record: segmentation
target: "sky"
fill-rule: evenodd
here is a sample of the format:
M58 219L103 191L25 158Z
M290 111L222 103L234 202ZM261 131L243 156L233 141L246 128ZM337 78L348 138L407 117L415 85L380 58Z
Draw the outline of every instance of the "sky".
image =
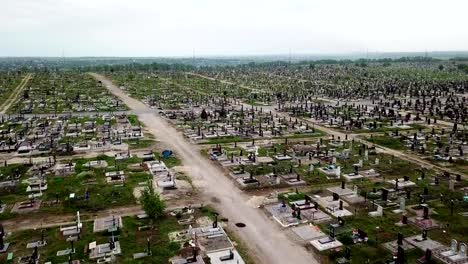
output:
M376 52L454 51L468 51L468 30L466 16L468 1L464 0L255 0L64 0L0 0L0 56L63 56L67 57L86 56L153 57L236 55L305 54L330 54Z

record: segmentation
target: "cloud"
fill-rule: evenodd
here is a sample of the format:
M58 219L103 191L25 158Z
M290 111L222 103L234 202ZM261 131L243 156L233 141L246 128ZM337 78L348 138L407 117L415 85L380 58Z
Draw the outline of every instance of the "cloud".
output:
M193 50L200 55L267 54L287 53L290 48L293 53L340 53L370 50L377 51L465 50L468 45L468 34L465 28L464 13L468 8L468 2L453 0L440 1L432 0L394 0L390 1L354 0L291 0L287 1L271 0L173 0L169 1L153 0L98 0L20 0L0 0L0 56L60 56L64 50L66 56L178 56L191 55Z

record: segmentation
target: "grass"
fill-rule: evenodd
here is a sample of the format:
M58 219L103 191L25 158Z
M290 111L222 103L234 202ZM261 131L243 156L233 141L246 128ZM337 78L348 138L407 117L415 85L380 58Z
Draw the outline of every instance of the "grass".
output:
M366 140L377 145L380 145L389 148L397 150L405 150L406 148L405 144L402 140L394 138L387 136L373 136L369 138Z
M155 222L153 229L138 231L138 227L150 224L149 220L145 219L141 220L131 217L123 217L123 227L120 231L119 238L122 250L122 255L117 258L118 263L168 263L169 258L176 255L180 249L180 245L169 241L168 233L181 229L174 217L164 217ZM70 245L62 236L57 228L46 228L44 231L45 238L47 245L39 250L41 260L56 263L60 263L68 261L68 255L57 257L56 252L70 247ZM85 250L90 242L97 241L98 244L107 242L109 235L102 233L92 234L93 225L92 222L85 222L80 241L73 243L77 253L73 254L74 259L78 259L86 263L91 263ZM12 242L10 246L9 252L14 252L15 258L24 255L32 253L33 249L26 249L26 244L29 242L40 240L41 234L41 230L31 230L15 232L7 238L6 242ZM147 238L150 238L152 256L138 260L133 260L133 253L144 252L147 246ZM0 257L0 262L5 261L7 255L3 253Z

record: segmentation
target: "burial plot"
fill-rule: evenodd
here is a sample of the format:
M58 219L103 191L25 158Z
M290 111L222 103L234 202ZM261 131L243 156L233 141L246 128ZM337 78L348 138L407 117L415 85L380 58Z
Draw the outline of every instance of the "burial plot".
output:
M125 175L124 171L113 171L111 172L107 172L105 173L106 181L109 184L123 184L125 181Z
M403 178L399 178L386 181L394 186L398 186L398 188L402 188L402 189L414 186L417 184L409 180L409 178L405 177Z
M318 169L327 176L327 179L338 179L341 175L341 168L340 166L332 165L327 165L326 167L322 167Z
M123 226L122 218L119 216L107 216L109 217L104 217L95 219L93 227L93 232L95 233L107 231L105 232L114 232L122 228Z
M214 251L206 254L210 260L210 263L215 264L245 264L244 260L242 258L237 251L238 250L232 249L227 249L229 250Z
M307 224L308 225L302 225L295 227L291 229L299 238L305 242L308 242L312 240L317 239L328 237L328 235L322 232L318 226L311 225Z
M39 264L40 256L39 252L38 254L38 249L39 248L35 247L32 254L30 255L20 256L18 259L18 264Z
M307 183L302 179L301 179L300 175L296 173L290 173L288 174L280 174L281 179L282 178L284 182L290 186L295 186L304 185Z
M266 211L270 213L275 221L276 221L283 227L288 227L297 225L300 223L300 219L299 219L295 216L293 216L294 210L290 207L284 202L280 203L278 203L266 205L264 207Z
M423 230L421 234L405 238L405 241L418 248L422 250L423 251L429 250L433 251L439 248L444 247L444 245L436 241L429 238L426 230Z
M365 202L365 198L359 195L359 190L357 185L354 185L353 189L353 193L349 195L344 195L339 197L347 202L347 203L355 205L354 204L364 203Z
M103 160L94 160L96 161L91 161L87 162L83 165L84 167L89 169L90 168L106 168L108 165L107 161Z
M421 205L419 206L423 209L415 211L417 215L417 216L412 217L408 218L410 224L411 224L417 227L422 230L430 230L440 228L439 222L435 220L430 218L430 210L428 206L429 205ZM414 211L415 207L415 206L411 207Z
M415 248L414 246L407 242L406 241L401 233L398 233L398 235L397 240L391 241L383 244L383 247L394 253L398 253L398 249L400 246L403 250L407 251Z
M341 186L336 186L327 188L328 191L332 193L336 193L337 195L341 197L342 196L352 195L355 194L355 191L352 189L347 188L345 182L343 182L342 181Z
M314 248L320 252L321 252L341 247L343 244L335 238L335 232L334 227L330 226L330 233L327 237L315 239L310 242L310 243Z
M433 252L434 257L441 261L441 262L449 264L464 264L468 263L467 249L467 245L464 243L459 244L456 240L452 239L450 247L443 247L435 249Z
M24 214L33 212L38 211L41 205L42 201L33 199L34 200L23 201L15 203L12 209L11 210L12 213Z
M318 223L326 222L332 219L329 215L320 210L317 202L312 202L311 196L305 195L305 200L300 200L292 202L291 201L291 206L295 208L299 208L301 213L301 219L302 219L307 222Z
M70 163L60 164L56 164L56 166L54 168L55 175L60 176L67 176L72 174L76 171L75 170L76 163L68 162Z
M120 255L122 254L121 245L120 247L120 242L115 239L113 236L109 238L109 242L100 244L95 243L97 242L92 242L88 245L89 253L89 258L93 260L97 259L98 263L102 263L103 259L105 261L109 256Z
M41 238L40 240L31 242L27 244L26 248L30 249L33 248L39 248L43 247L47 245L47 243L44 236L44 230L41 230Z

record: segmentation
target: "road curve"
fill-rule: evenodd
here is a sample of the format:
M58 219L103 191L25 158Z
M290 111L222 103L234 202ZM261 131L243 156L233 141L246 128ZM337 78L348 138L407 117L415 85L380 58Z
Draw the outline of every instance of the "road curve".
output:
M99 74L91 73L93 77L102 82L111 92L122 100L131 109L137 112L139 118L154 135L178 154L184 165L191 169L187 173L191 178L194 184L205 198L212 201L215 207L223 216L229 218L229 227L236 232L237 237L241 239L248 247L255 263L276 263L280 264L289 263L301 264L306 263L310 264L319 263L303 246L298 244L260 210L247 204L249 197L235 186L234 182L224 175L223 171L209 160L202 156L197 147L192 144L179 132L160 116L156 113L150 113L149 108L140 101L130 97L117 87L108 79ZM245 223L247 227L241 228L234 227L237 222Z

